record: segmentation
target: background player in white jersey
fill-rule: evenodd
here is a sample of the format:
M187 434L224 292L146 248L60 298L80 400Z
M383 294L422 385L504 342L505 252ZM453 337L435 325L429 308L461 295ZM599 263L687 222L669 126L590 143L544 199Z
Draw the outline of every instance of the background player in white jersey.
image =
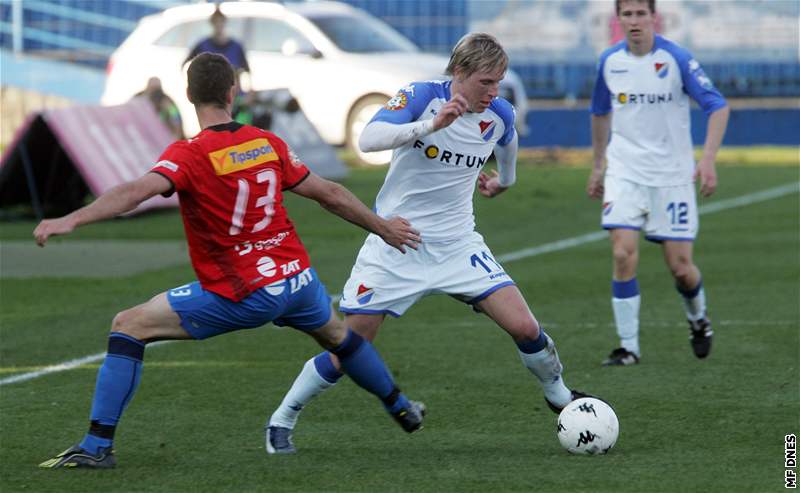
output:
M703 197L711 196L717 185L715 159L727 126L729 110L725 100L705 74L697 61L684 49L654 33L655 0L616 0L616 11L626 39L601 54L591 108L594 167L588 181L587 192L590 197L603 199L602 226L610 231L613 255L612 305L621 347L612 351L604 365L628 365L640 362L639 317L640 298L637 276L639 230L644 230L646 239L661 243L665 260L676 282L690 326L690 340L695 356L705 358L710 352L713 332L706 311L705 295L700 271L693 262L692 250L698 227L697 201L693 181L699 177ZM708 116L707 135L701 160L695 166L690 130L689 97L695 100Z
M375 202L379 217L404 216L420 233L422 240L417 250L397 256L374 235L367 237L344 289L339 309L346 314L346 324L372 341L387 314L398 317L425 294L447 294L467 303L494 320L516 343L524 365L541 381L548 405L556 412L583 393L568 390L561 377L562 367L553 342L540 327L516 286L493 256L479 233L475 232L472 200L476 182L481 195L494 198L514 183L517 147L513 108L508 101L497 97L498 85L507 70L508 58L499 43L489 34L471 33L460 40L453 50L447 70L453 81L415 82L401 89L367 125L359 142L363 152L394 149L390 169ZM295 452L290 436L300 411L314 396L333 385L341 375L336 357L326 352L309 360L269 422L268 428L273 450L282 453ZM481 170L494 150L500 173L485 174Z

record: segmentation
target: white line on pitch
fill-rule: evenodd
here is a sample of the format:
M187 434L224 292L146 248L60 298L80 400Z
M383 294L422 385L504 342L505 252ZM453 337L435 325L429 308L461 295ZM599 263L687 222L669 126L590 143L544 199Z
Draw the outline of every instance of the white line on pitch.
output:
M751 327L770 328L791 326L794 327L798 326L798 320L713 320L714 326L737 327ZM615 324L612 322L550 322L546 321L539 321L544 328L558 328L567 330L574 329L586 329L603 328L607 327L614 328ZM448 323L447 326L453 328L479 327L492 322L488 319L484 318L476 318L474 319ZM686 321L680 320L677 324L675 320L649 320L643 323L644 327L666 328L683 327Z
M717 201L701 206L698 210L701 215L709 214L743 206L749 205L800 192L800 182L795 182L734 198ZM502 262L509 262L543 254L567 249L603 239L609 235L605 230L590 233L500 255L496 258ZM19 374L0 379L0 386L32 380L49 374L73 369L83 365L95 362L104 358L106 353L102 352L50 366L34 371ZM162 341L148 345L148 347L169 343L174 341ZM337 294L332 297L335 302L339 301L341 295Z
M709 214L737 207L749 205L795 193L800 192L800 181L730 199L721 200L701 206L698 210L700 215ZM598 231L553 242L500 255L496 258L502 262L509 262L542 254L563 250L595 241L599 241L608 237L608 231Z
M0 385L12 384L37 378L52 373L60 372L74 369L78 367L98 361L104 358L107 353L103 352L76 359L70 360L54 365L45 367L39 370L20 374L0 379ZM169 343L174 341L160 341L149 344L147 348Z

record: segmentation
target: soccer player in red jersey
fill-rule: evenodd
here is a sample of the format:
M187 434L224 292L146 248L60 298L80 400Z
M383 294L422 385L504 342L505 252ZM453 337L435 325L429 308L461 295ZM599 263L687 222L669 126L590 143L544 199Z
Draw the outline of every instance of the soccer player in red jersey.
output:
M404 218L396 217L386 220L379 217L342 186L312 174L282 140L270 132L232 122L230 111L236 92L233 68L223 56L204 52L189 65L187 97L195 106L202 131L192 139L172 143L147 175L111 189L89 205L60 218L42 221L33 232L38 244L43 247L50 236L69 233L77 226L113 217L131 210L158 193L167 196L177 191L192 264L199 280L159 294L147 302L117 314L112 323L107 355L98 373L89 431L80 443L44 463L40 467L84 467L101 468L114 467L113 438L117 423L139 384L145 345L154 340L202 339L245 328L255 328L270 322L302 330L340 358L347 374L359 385L379 397L388 411L408 433L418 430L422 423L424 405L409 400L398 390L382 360L370 343L348 328L332 313L330 301L282 204L285 189L319 202L325 209L376 234L401 252L417 246L419 235Z

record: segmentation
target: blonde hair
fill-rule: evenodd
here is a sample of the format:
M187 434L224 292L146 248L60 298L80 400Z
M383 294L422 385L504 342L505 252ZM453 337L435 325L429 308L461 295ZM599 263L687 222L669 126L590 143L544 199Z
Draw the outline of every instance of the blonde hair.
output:
M508 67L508 57L503 48L494 36L487 33L469 33L461 38L452 50L450 59L445 74L452 76L457 69L461 70L463 75L467 77L478 71L494 72L501 70L505 72Z

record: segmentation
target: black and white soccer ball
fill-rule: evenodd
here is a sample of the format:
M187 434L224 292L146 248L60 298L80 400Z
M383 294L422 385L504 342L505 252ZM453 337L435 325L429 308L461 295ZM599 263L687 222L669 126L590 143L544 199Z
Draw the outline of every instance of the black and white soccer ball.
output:
M562 446L571 453L585 455L601 455L607 453L616 443L619 432L619 421L614 411L607 403L595 398L580 398L569 403L561 412L558 418L558 438Z

